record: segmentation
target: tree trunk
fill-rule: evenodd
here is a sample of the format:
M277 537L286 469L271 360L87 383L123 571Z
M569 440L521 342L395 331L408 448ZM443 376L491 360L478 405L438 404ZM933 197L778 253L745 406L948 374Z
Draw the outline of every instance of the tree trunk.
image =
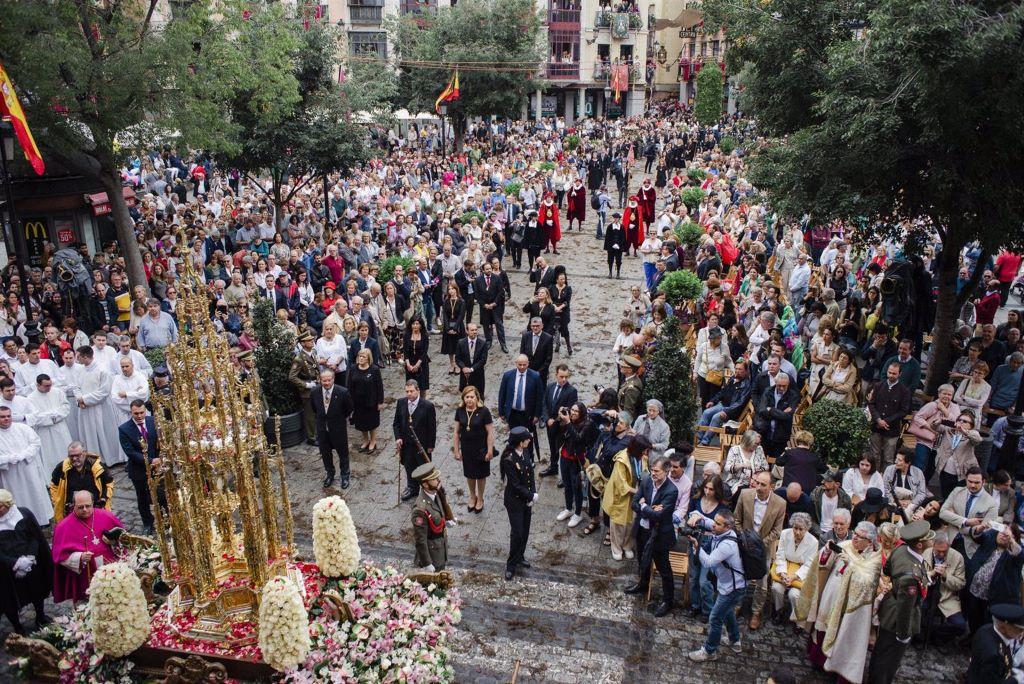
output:
M282 197L282 187L284 180L283 175L273 175L273 182L272 195L271 199L275 209L274 221L277 232L283 233L284 223L284 201Z
M115 224L120 250L125 259L127 274L131 286L142 286L148 294L150 291L134 227L134 221L131 216L122 189L122 185L119 172L115 169L103 169L99 175L99 179L106 191L112 210L111 214Z
M326 234L329 223L331 207L328 185L328 174L324 173L322 177L323 187L324 215L324 229Z
M457 116L451 118L453 134L453 154L457 154L463 151L465 125L465 117Z
M935 323L932 334L931 354L925 388L926 393L934 396L938 386L947 381L952 361L952 345L950 344L959 315L956 287L959 268L959 255L961 247L944 243L940 256L938 292L936 304Z

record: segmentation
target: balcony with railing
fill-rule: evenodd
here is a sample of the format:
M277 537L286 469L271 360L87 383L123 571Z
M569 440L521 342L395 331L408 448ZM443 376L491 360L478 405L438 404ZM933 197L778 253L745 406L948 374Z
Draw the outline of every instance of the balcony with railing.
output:
M350 19L353 24L381 24L383 12L383 7L377 6L349 6Z
M625 14L628 16L627 21L629 30L637 30L643 28L644 22L641 16L638 12L619 13L603 10L599 10L595 12L594 28L612 28L613 18L616 14Z
M580 65L578 61L575 62L548 62L546 69L546 77L551 80L579 80L580 74Z
M550 8L548 12L548 24L563 24L580 25L581 19L581 11L578 9L568 9Z
M438 5L437 0L401 0L399 4L401 14L424 14L436 11Z
M594 63L593 77L593 81L598 82L603 82L607 87L611 86L612 63L605 61L599 60ZM629 85L644 82L642 71L639 65L631 65L628 70Z

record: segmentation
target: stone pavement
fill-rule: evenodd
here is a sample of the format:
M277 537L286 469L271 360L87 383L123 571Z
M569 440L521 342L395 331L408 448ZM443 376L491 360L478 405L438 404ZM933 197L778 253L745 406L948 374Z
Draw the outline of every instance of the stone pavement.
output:
M824 682L830 680L812 672L803 659L803 639L784 629L768 626L751 636L744 631L744 654L723 653L718 661L703 665L690 664L684 653L701 645L705 626L678 612L656 621L645 603L621 593L636 571L634 562L615 563L597 535L585 537L554 520L564 501L552 477L539 480L540 499L535 509L528 555L534 566L508 584L502 577L507 549L508 522L501 502L501 487L496 463L487 487L485 510L478 515L464 513L466 487L460 464L451 457L451 438L457 383L437 349L435 336L429 397L438 409L438 441L435 457L461 525L450 531L450 553L466 605L452 650L459 682L508 682L518 662L518 682L628 682L646 680L685 682L764 682L770 669L781 664L791 668L802 682ZM642 279L640 258L626 258L622 280L606 280L604 255L590 220L586 233L566 234L560 245L561 256L547 255L550 264L564 264L574 291L571 331L578 350L570 360L564 347L553 363L568 362L582 400L591 403L596 397L593 384L614 385L617 371L611 349L630 285ZM388 400L382 417L380 448L373 456L352 452L352 487L343 493L353 513L366 558L411 567L410 505L398 503L399 467L390 431L394 399L403 396L404 373L394 366L384 372ZM308 556L312 505L326 493L320 488L323 472L317 449L305 445L287 451L288 478L299 541ZM967 654L911 650L904 660L899 683L952 682L963 676ZM533 292L525 271L509 270L514 295L506 310L507 338L514 355L527 320L520 308ZM506 355L495 344L488 361L486 403L494 411L500 374L512 365L513 355ZM114 506L130 525L139 525L131 486L120 472ZM504 447L506 430L499 425L496 446ZM547 458L547 441L542 435L542 455Z

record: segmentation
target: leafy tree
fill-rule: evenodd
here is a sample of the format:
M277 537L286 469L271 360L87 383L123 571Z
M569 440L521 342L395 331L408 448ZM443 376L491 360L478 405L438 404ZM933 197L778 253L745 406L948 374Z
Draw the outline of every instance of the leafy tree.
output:
M308 184L336 172L344 172L369 158L372 153L367 126L368 121L384 119L383 105L394 93L395 82L389 70L381 70L378 65L355 64L342 85L337 84L339 35L336 28L324 24L313 24L298 33L298 45L294 55L293 75L297 82L299 98L286 108L277 120L268 120L248 106L250 91L239 91L232 104L232 111L241 128L240 145L218 156L224 167L240 169L274 204L277 226L283 227L285 205ZM269 170L271 183L265 185L256 177Z
M693 373L690 357L684 346L684 337L680 331L678 318L671 317L666 320L644 375L644 400L657 399L663 403L665 410L664 418L669 425L673 441L692 440L693 431L698 415L698 400L693 383L688 382Z
M1024 4L983 0L939 4L925 0L866 0L858 2L778 0L766 5L755 0L706 0L703 5L708 26L725 26L730 43L729 64L746 63L749 76L744 105L768 132L781 137L754 158L751 176L757 186L769 192L772 203L790 217L810 212L816 220L842 219L859 227L853 238L863 244L891 237L911 253L929 228L937 232L942 244L935 268L939 288L934 313L934 337L927 386L931 391L947 377L951 356L950 339L960 310L980 278L982 269L976 269L972 283L958 294L956 282L962 248L977 240L982 250L981 264L1001 248L1024 249L1024 131L1019 124L1024 107L1024 72L1018 67L1024 54ZM918 327L925 330L931 322L926 312Z
M455 128L456 146L460 148L467 118L477 116L517 116L523 101L541 85L536 75L546 54L538 15L531 0L463 0L453 7L440 8L428 17L401 17L390 21L388 31L399 59L399 96L395 102L412 112L433 111L436 99L447 85L455 65L476 63L477 67L460 70L460 99L448 103L448 114ZM445 67L431 68L409 63L418 61L443 62ZM479 63L494 63L494 69L480 69ZM510 67L501 69L503 63Z
M694 115L698 122L706 126L712 126L718 122L722 116L723 88L723 75L717 63L712 61L707 63L701 68L696 77L696 90L694 108Z
M173 3L173 16L162 22L159 10L168 11L160 0L93 2L24 2L4 0L0 25L0 57L16 86L44 155L99 183L106 189L131 284L147 286L132 220L122 193L119 169L128 154L160 142L166 131L176 132L195 149L231 149L239 132L238 122L224 116L224 106L240 88L250 93L247 110L271 122L297 98L296 82L290 71L294 31L280 3L255 4L236 0L198 0L192 3Z
M802 428L809 431L814 437L814 448L833 470L854 466L864 453L870 439L870 428L863 409L829 399L823 399L816 402L805 411Z

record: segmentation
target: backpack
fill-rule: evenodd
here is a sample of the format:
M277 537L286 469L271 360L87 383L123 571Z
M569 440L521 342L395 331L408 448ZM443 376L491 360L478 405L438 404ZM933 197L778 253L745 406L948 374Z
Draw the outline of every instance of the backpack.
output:
M591 208L595 210L600 210L600 201L599 197L597 193L591 193Z
M767 575L768 569L765 546L763 541L755 530L736 531L736 540L739 550L742 563L742 574L747 581L759 581ZM731 566L729 569L736 572Z

